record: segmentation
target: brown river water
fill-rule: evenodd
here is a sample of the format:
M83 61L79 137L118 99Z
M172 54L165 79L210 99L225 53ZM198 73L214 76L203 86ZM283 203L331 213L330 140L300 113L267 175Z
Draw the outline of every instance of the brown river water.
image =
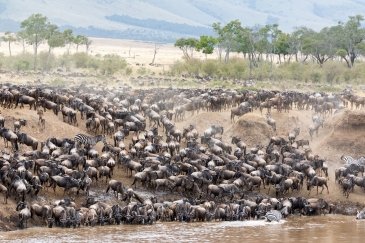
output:
M35 227L24 230L13 231L9 232L0 232L0 242L93 242L185 242L258 242L262 243L267 242L297 242L324 243L341 242L345 243L350 242L365 242L365 220L356 221L354 216L327 215L329 216L305 217L295 216L277 223L270 223L259 220L255 221L250 221L191 223L165 222L152 225L143 226L131 225L84 227L75 229L53 228L52 229Z

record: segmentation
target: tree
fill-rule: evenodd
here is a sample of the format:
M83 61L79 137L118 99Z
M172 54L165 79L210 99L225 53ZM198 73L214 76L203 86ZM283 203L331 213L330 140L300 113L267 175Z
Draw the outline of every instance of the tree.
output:
M46 17L40 14L34 14L25 20L21 22L21 27L22 31L24 31L26 41L31 45L33 45L34 51L34 70L36 70L37 64L37 54L39 45L46 39L48 32L50 23Z
M16 35L15 37L14 33L12 33L8 31L7 31L2 38L3 41L8 43L9 55L12 56L11 47L11 43L16 41Z
M19 40L22 44L23 50L23 54L25 53L25 49L26 35L25 31L18 31L16 35L18 42Z
M71 53L70 52L70 49L72 44L74 41L73 31L71 29L67 29L63 31L63 32L65 43L67 46L67 54Z
M196 48L197 46L198 40L194 38L179 38L181 39L177 39L175 43L175 47L179 47L183 52L184 57L189 60L189 59L193 57L193 52Z
M55 25L49 25L48 28L48 32L47 37L46 37L49 48L47 59L46 67L48 70L49 61L51 53L51 51L55 48L60 47L64 47L65 45L65 41L63 33L59 31L57 26Z
M84 42L84 40L85 36L79 35L78 35L73 38L73 42L76 46L76 52L78 52L78 48L80 44L81 46Z
M211 36L207 36L203 35L204 36L200 36L200 38L196 46L196 50L198 51L202 51L202 53L204 53L206 57L206 59L208 54L212 54L214 50L215 45L217 44L217 39Z
M337 41L337 53L341 58L345 60L349 68L353 67L355 60L363 50L363 42L365 39L365 29L361 25L364 20L364 17L360 15L350 16L348 21L344 24L339 22L339 25L330 29L335 33L334 37Z
M295 55L295 59L297 63L298 61L298 54L299 52L302 53L301 48L302 48L300 38L301 34L300 29L298 29L296 30L290 34L289 33L288 42L288 48L289 54L294 55Z
M154 49L154 53L153 58L150 64L148 65L154 65L156 55L159 49L159 47L155 42Z
M238 49L240 41L239 36L240 38L240 33L242 30L241 22L238 20L234 20L222 27L220 23L213 23L213 25L212 26L218 37L217 38L218 47L219 59L221 60L222 49L223 50L225 51L225 62L228 62L229 58L229 55L231 51L235 51Z
M289 54L290 54L290 47L289 43L290 35L286 33L280 32L276 38L276 40L274 44L274 53L278 55L279 55L279 61L281 64L281 55L283 55L285 62L285 56Z
M302 48L303 54L312 56L313 59L321 66L327 61L335 56L336 50L332 33L329 28L323 28L319 33L311 29L306 28L302 28L301 31L302 33L301 38Z
M85 37L82 44L84 44L86 48L86 53L88 53L91 43L92 45L92 40L88 39L85 35Z

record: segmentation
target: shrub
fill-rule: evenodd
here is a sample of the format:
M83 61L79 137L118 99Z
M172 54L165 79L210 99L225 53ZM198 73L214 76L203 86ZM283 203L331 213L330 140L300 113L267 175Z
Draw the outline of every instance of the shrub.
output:
M322 76L320 72L314 70L310 75L310 77L313 83L318 83L322 80L321 79Z
M71 56L71 59L74 64L76 68L87 68L88 66L89 57L88 56L86 53L83 53L79 52L81 53L76 53Z
M133 69L131 67L127 67L125 70L125 74L128 76L129 76L133 73Z
M105 55L101 61L100 66L100 70L102 74L111 75L126 68L127 67L127 63L124 59L117 55Z

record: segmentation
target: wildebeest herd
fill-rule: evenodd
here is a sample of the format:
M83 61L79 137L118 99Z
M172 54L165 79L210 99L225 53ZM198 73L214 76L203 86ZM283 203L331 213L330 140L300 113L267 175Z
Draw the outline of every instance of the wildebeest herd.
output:
M249 148L239 134L232 136L231 143L223 141L224 128L217 124L211 125L200 135L194 124L179 130L174 121L188 119L187 114L203 111L217 112L230 109L232 122L235 116L242 116L257 109L262 111L267 108L266 121L276 131L276 123L271 115L275 109L279 112L289 112L293 109L304 110L313 110L313 123L308 129L311 138L323 125L326 117L348 106L359 108L364 108L364 99L348 91L338 94L267 91L251 91L187 89L167 89L133 90L126 86L111 90L81 86L69 88L35 87L6 84L0 89L0 102L3 109L22 109L27 104L38 116L38 124L44 133L46 126L51 126L43 116L49 109L56 116L61 112L63 122L77 127L83 122L89 135L80 134L67 138L50 137L43 142L21 131L28 124L25 119L15 120L13 130L5 125L5 118L0 115L0 134L7 148L11 142L11 152L2 154L0 160L0 191L4 196L4 204L9 198L16 201L19 218L18 227L26 227L28 219L37 217L50 227L54 225L66 227L85 225L130 223L135 224L151 224L158 220L169 221L241 220L255 218L264 218L275 221L294 213L309 215L330 213L334 206L320 198L292 197L289 193L307 188L308 192L314 187L318 196L320 187L328 193L328 162L311 151L308 140L298 139L301 131L299 127L294 128L285 136L273 136L266 146L260 145ZM364 178L359 185L357 173L365 171L362 160L357 162L349 161L336 175L347 197L354 184L364 187ZM88 194L101 181L106 183L106 193L113 192L118 203L110 204ZM58 187L63 188L65 198L48 204L32 203L45 191L52 187L54 195ZM143 196L138 190L163 191L173 194L183 199L172 201L158 200L158 196L150 197ZM116 170L123 170L134 179L130 188L120 180L113 179ZM263 190L274 190L276 197L270 197L259 193ZM71 197L85 197L83 205L76 205ZM100 142L104 144L99 152L94 146Z

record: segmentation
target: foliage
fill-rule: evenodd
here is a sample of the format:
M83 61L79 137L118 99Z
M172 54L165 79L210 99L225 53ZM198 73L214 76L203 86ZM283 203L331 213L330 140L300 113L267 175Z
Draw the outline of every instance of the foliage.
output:
M183 51L183 54L186 59L189 59L193 57L193 51L197 48L198 42L198 40L194 38L181 38L176 40L175 45L177 47Z
M10 33L12 32L7 31L2 38L3 41L8 43L9 53L10 57L12 55L11 50L11 43L16 41L17 40L15 35L13 34L15 33Z
M25 20L21 22L21 28L24 34L25 39L28 44L33 45L34 49L34 70L36 69L37 65L37 51L40 44L46 39L49 34L50 26L50 24L47 17L40 14L32 14L30 17Z
M102 74L111 75L126 68L127 67L127 63L124 59L117 55L105 55L102 61L101 60L100 69Z
M217 39L211 36L207 36L203 35L204 36L200 36L200 38L196 46L196 50L199 51L203 51L201 52L207 55L208 54L212 54L214 50L214 47L217 43Z

